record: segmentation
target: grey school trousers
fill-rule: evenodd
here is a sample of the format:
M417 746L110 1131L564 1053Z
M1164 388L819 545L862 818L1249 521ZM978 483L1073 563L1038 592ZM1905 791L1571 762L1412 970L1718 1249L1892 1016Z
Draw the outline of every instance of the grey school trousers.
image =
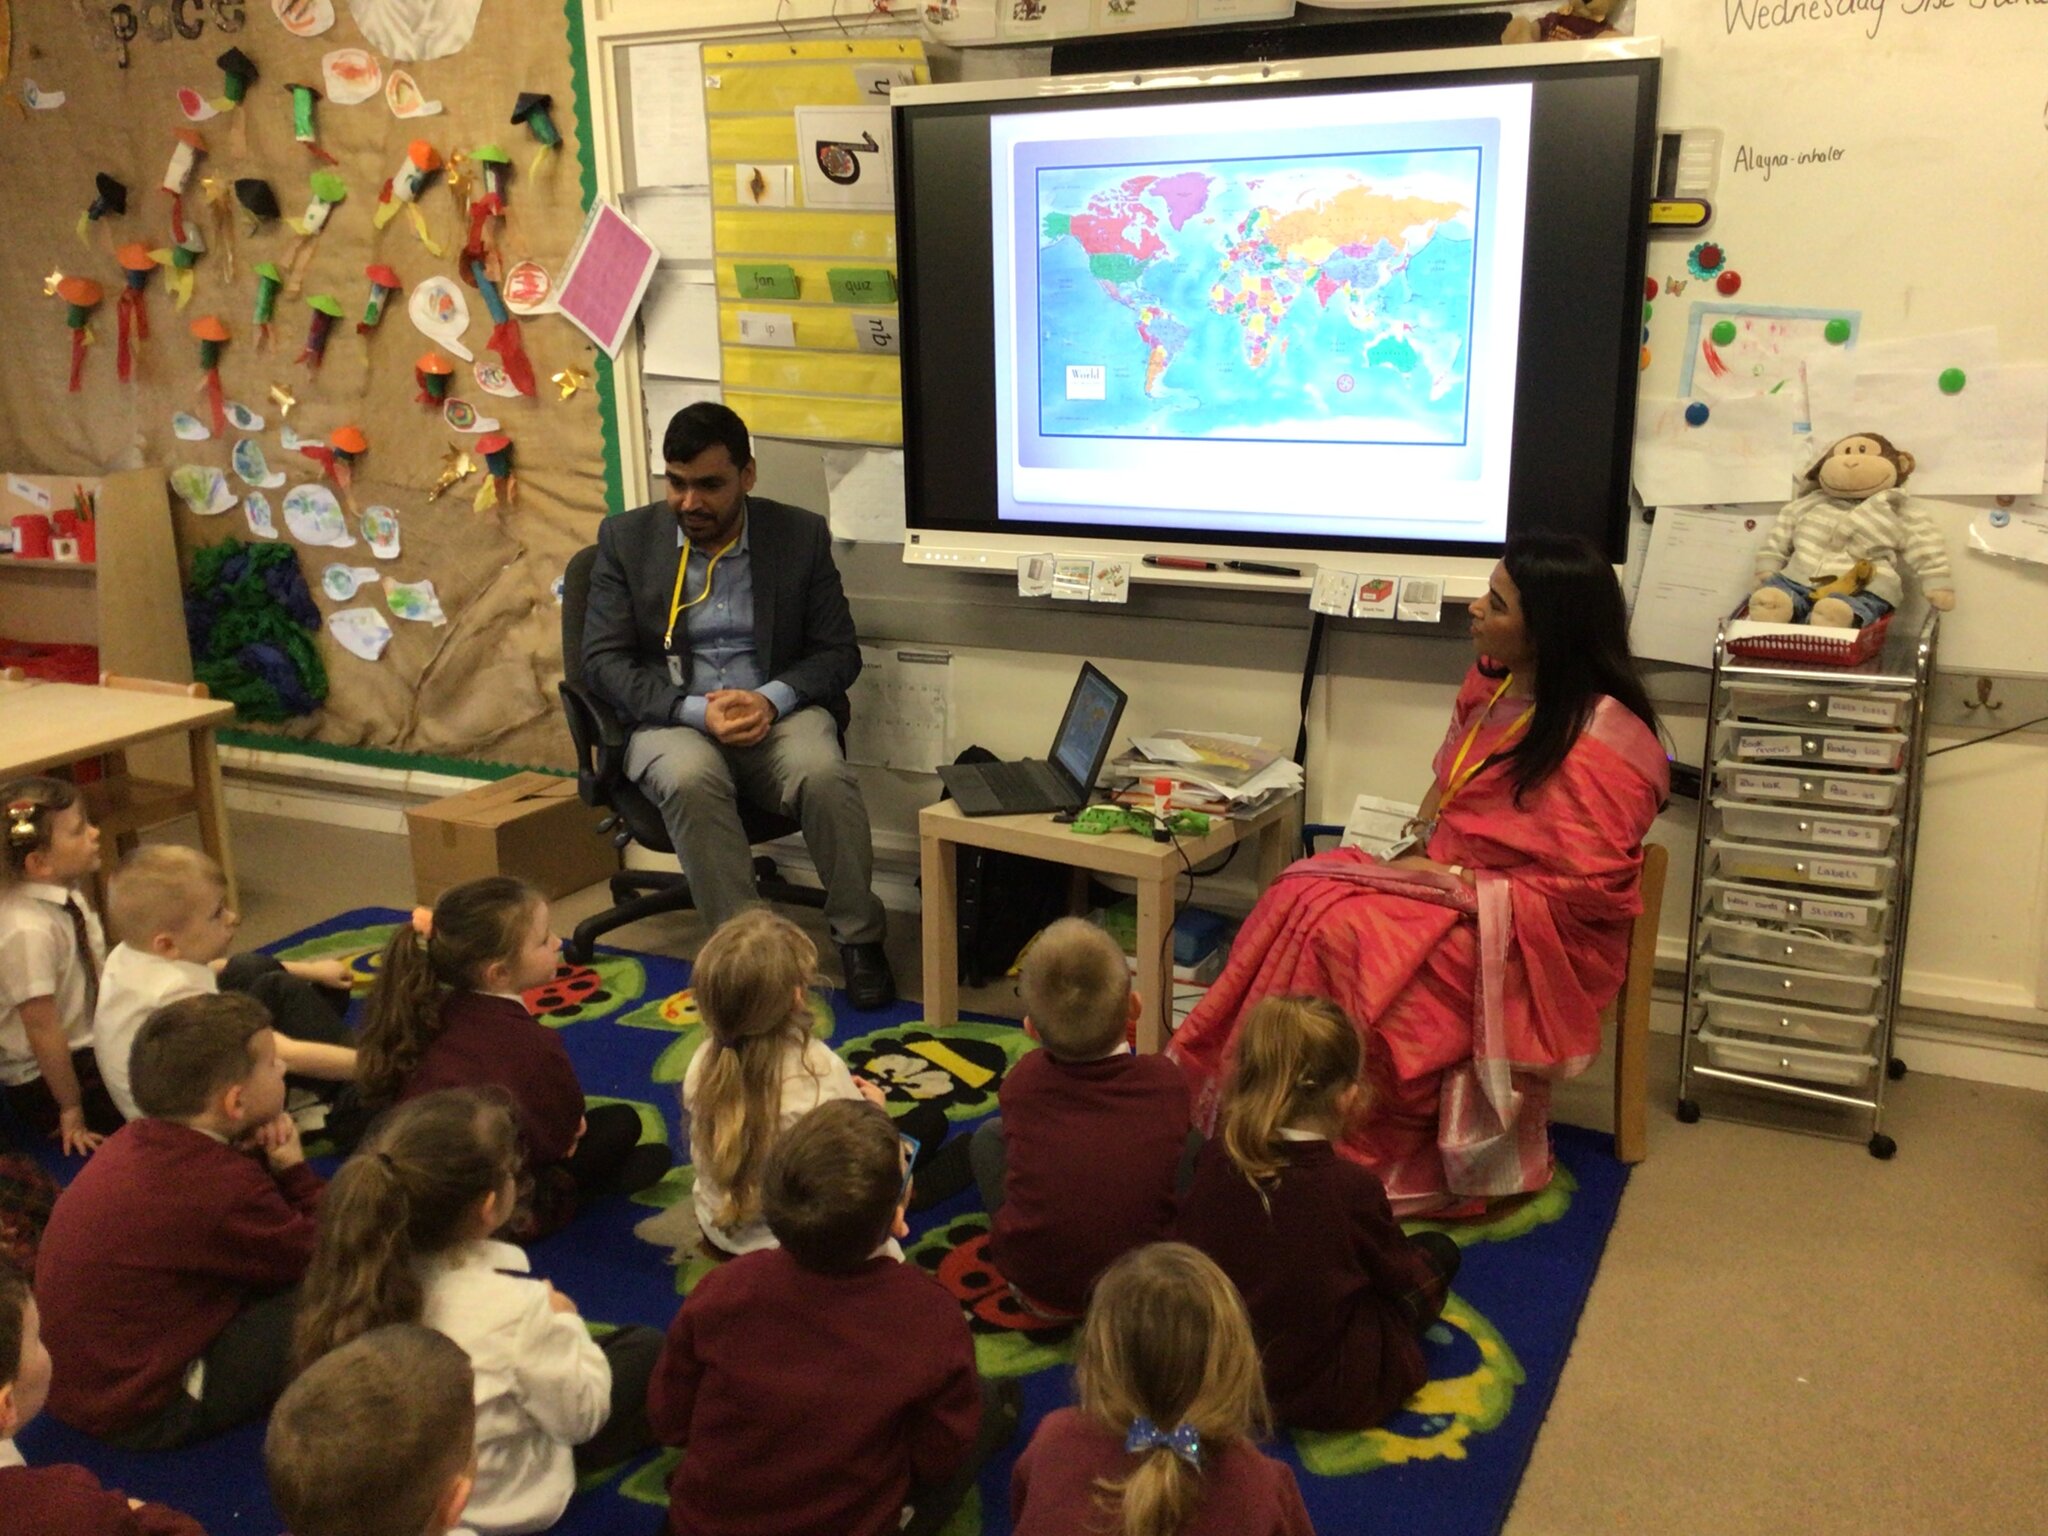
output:
M699 910L712 929L757 900L749 842L740 822L738 797L797 820L826 892L825 910L833 938L839 944L880 943L885 933L885 911L872 890L873 853L870 824L855 775L839 747L834 719L824 708L803 707L777 721L761 744L745 748L728 747L691 727L639 728L628 742L625 771L659 807Z

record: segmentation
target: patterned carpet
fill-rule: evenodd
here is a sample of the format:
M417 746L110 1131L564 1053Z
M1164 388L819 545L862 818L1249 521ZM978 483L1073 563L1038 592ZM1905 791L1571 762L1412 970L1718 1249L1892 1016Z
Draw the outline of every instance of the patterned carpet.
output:
M1555 1134L1560 1169L1550 1188L1507 1212L1449 1229L1466 1252L1455 1295L1428 1342L1432 1379L1389 1426L1363 1434L1283 1434L1272 1449L1294 1465L1316 1527L1326 1535L1394 1529L1444 1536L1488 1536L1501 1528L1560 1374L1627 1178L1607 1136L1560 1126ZM591 1097L635 1103L649 1136L675 1137L677 1084L703 1035L680 960L602 949L593 966L569 968L527 1001L565 1040ZM990 1464L947 1536L1006 1536L1009 1470L1040 1416L1071 1401L1071 1329L1029 1328L982 1257L988 1224L973 1190L914 1219L908 1257L934 1273L962 1301L985 1375L1021 1378L1026 1423L1016 1442ZM681 1165L660 1185L638 1197L607 1202L533 1250L534 1268L572 1297L593 1323L665 1326L706 1265L673 1263L672 1236L686 1207L691 1170ZM836 992L817 1000L818 1029L854 1068L885 1086L893 1103L938 1102L961 1134L993 1110L1002 1076L1031 1044L1014 1024L974 1019L942 1032L924 1029L915 1004L860 1015ZM280 1529L260 1476L260 1426L175 1455L137 1455L111 1451L44 1418L21 1439L31 1462L81 1461L132 1496L163 1500L194 1515L216 1536L268 1536ZM662 1526L669 1455L652 1455L590 1479L556 1529L568 1536L650 1536ZM271 947L291 958L344 957L367 978L400 912L373 908L349 912Z

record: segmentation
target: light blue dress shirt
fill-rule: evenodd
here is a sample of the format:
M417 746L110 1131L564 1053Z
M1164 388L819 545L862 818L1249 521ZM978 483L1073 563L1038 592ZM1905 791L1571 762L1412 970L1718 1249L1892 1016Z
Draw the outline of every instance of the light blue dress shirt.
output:
M676 722L705 732L708 693L722 688L758 691L773 704L778 719L798 708L802 702L794 689L780 679L764 682L754 636L754 588L749 547L750 523L744 516L737 539L718 559L713 573L710 553L689 544L680 525L676 541L686 563L681 601L689 605L681 613L675 643L678 653L687 652L686 696L677 704ZM713 587L708 598L695 602L706 590L707 579Z

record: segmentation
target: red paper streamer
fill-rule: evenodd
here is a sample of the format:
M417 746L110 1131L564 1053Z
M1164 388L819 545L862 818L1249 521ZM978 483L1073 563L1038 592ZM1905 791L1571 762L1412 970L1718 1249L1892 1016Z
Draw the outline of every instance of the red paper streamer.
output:
M508 319L493 329L487 343L488 348L499 356L509 379L523 396L533 397L537 392L535 373L524 348L518 320Z

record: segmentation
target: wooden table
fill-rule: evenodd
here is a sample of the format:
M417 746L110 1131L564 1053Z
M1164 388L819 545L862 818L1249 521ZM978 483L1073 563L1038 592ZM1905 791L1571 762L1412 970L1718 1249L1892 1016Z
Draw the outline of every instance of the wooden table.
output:
M1250 819L1214 819L1209 834L1173 845L1121 833L1098 836L1083 835L1043 814L967 817L949 800L921 809L919 820L923 918L923 984L925 1021L932 1026L948 1026L958 1020L957 847L967 846L1021 854L1065 865L1075 871L1077 899L1090 872L1133 879L1137 891L1136 986L1145 1007L1137 1025L1140 1051L1160 1050L1171 1024L1171 973L1167 963L1168 933L1174 918L1176 884L1187 872L1244 841L1257 839L1257 881L1262 890L1299 852L1300 795L1291 793Z
M214 728L233 719L232 702L64 683L0 681L0 781L68 765L105 753L180 734L187 738L193 792L202 845L226 876L229 905L236 905L236 877L227 832Z

